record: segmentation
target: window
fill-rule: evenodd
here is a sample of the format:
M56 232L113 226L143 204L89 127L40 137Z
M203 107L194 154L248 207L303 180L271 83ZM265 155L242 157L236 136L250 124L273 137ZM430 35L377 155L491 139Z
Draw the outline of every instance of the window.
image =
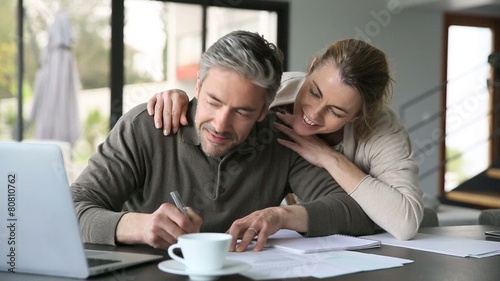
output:
M6 0L0 12L0 59L2 66L0 77L0 140L32 140L37 139L35 127L42 125L52 131L66 130L67 126L58 126L56 122L31 118L36 91L36 81L45 65L46 51L50 38L50 33L61 13L65 14L72 37L72 43L62 49L69 52L74 60L78 76L76 98L78 102L73 110L78 113L75 119L80 128L77 141L71 142L69 151L63 150L71 161L67 166L70 180L80 172L80 164L85 165L88 158L95 150L96 146L109 129L109 61L111 0L24 0L23 18L17 15L19 0ZM22 96L21 110L18 110L18 89L16 81L19 77L17 57L18 53L23 53L22 76ZM16 29L20 19L23 23L22 52L18 50ZM41 99L50 100L49 105L61 104L68 96L56 97L52 100L44 95ZM60 111L48 108L49 115L53 115L55 120L61 120L65 118ZM22 130L20 135L18 124L19 117L22 121ZM48 79L40 79L41 83L46 83ZM55 82L64 80L54 77ZM45 93L57 91L46 91ZM60 60L59 65L63 64Z
M112 37L112 67L116 67L112 73L111 94L114 105L111 109L111 127L122 114L138 104L146 102L152 95L163 90L174 88L180 88L191 94L194 90L201 53L219 38L230 31L242 29L260 33L269 41L276 44L285 54L285 68L288 36L286 26L288 22L288 3L266 1L167 1L127 0L122 3L118 1L112 1L115 20L113 20L113 30L123 30L124 47L119 36ZM123 15L124 20L120 21L120 11ZM124 69L119 67L123 60ZM119 74L122 70L124 75Z
M500 50L500 41L498 31L500 27L500 19L466 15L446 14L445 19L445 35L444 54L445 59L443 77L443 105L444 119L443 123L444 139L441 145L442 169L442 197L446 202L470 205L481 208L500 207L498 181L491 177L489 172L493 166L497 168L500 164L500 136L498 132L500 127L499 116L500 103L498 82L499 72L498 66L494 67L492 56L498 57Z
M154 93L173 88L180 88L191 94L195 86L200 56L203 49L212 44L220 37L232 31L241 29L258 32L271 42L277 45L277 13L273 11L245 9L241 8L208 6L204 17L204 7L198 4L137 0L129 0L124 2L125 6L124 42L125 46L125 86L123 90L123 112L127 111L133 107L148 100ZM205 25L207 32L202 32Z
M489 78L490 68L487 58L492 52L492 32L491 28L469 26L451 25L448 29L448 54L446 100L446 136L445 140L446 150L446 155L445 192L451 191L463 182L487 169L490 164L489 138L490 118L489 113L491 109L488 87L486 82Z

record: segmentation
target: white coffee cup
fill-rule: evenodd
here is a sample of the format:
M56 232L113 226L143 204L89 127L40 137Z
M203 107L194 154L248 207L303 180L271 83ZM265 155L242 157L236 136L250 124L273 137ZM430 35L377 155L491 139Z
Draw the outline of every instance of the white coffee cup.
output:
M171 258L184 264L187 270L201 272L207 272L219 270L223 268L232 238L231 235L223 233L192 233L179 236L178 243L171 245L168 249L168 253ZM183 258L174 253L174 249L178 248L182 250Z

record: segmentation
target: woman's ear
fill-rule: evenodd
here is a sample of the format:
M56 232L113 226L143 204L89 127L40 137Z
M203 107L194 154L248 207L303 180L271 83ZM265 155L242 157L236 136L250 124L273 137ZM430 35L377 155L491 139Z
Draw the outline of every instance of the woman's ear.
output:
M357 115L352 118L349 122L357 122L361 120L361 116L359 112Z
M307 73L308 75L312 73L315 67L315 64L317 60L317 57L314 57L311 62L308 69L308 73Z

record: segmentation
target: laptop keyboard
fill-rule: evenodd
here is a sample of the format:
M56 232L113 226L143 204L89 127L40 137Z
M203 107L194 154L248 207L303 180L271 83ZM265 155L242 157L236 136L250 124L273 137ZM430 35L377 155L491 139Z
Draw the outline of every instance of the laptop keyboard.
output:
M118 260L105 259L91 258L87 258L87 262L89 267L92 267L104 265L114 263L121 262Z

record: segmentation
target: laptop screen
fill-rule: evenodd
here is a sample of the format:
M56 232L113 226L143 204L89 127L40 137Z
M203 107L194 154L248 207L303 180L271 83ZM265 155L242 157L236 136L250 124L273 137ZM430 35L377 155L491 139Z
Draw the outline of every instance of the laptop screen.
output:
M58 146L52 144L38 143L0 143L0 181L2 185L0 199L0 271L41 273L53 275L64 275L70 271L80 270L82 274L87 274L85 257L81 238L65 170L64 163L61 152ZM84 264L86 268L80 269Z

